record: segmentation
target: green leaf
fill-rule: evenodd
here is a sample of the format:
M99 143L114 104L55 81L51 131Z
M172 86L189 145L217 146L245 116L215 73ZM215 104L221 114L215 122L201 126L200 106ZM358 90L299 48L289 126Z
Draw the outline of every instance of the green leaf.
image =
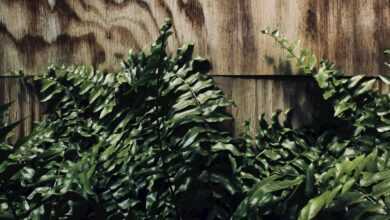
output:
M390 85L390 77L389 76L379 75L379 77L383 83L384 82L386 85Z
M6 126L2 127L0 127L0 142L6 141L5 140L13 129L17 127L20 123L20 121L16 121L18 122L14 122Z
M374 88L376 81L376 79L372 79L368 81L363 83L362 84L359 88L355 93L355 95L360 95L372 90Z
M349 88L351 88L349 89L356 87L359 83L360 85L361 80L364 79L365 76L363 75L355 75L357 76L353 76L350 80L349 79L350 83L348 87Z
M382 127L378 127L377 130L378 132L382 133L390 131L390 126L384 126Z
M310 200L306 206L301 210L299 216L298 220L307 220L314 219L322 209L326 208L335 198L340 191L341 191L342 187L341 184L330 191L327 191L316 197Z

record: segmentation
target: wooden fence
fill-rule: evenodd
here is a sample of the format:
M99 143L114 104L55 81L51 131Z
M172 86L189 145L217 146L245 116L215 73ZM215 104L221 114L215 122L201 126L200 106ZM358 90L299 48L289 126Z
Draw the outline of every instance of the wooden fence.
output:
M37 93L34 89L31 82L31 78L27 78L23 79L14 77L0 77L0 104L8 103L12 103L12 104L7 114L8 121L17 121L22 120L19 126L15 129L14 134L14 140L24 136L30 133L35 122L41 120L43 111L43 106L39 102L37 95Z
M386 59L383 51L390 46L390 2L386 0L142 0L0 0L0 75L0 103L14 101L10 114L10 120L25 118L25 122L17 129L17 136L23 136L31 130L32 122L40 119L41 108L32 89L15 78L4 77L15 70L22 70L28 75L38 74L45 69L48 64L55 63L73 64L83 63L92 65L100 69L114 71L118 69L120 61L125 58L129 49L140 50L144 48L158 36L158 28L163 23L165 18L170 18L174 25L174 33L169 43L170 52L184 43L193 42L196 47L196 54L210 59L213 64L212 74L225 93L235 101L237 107L230 109L236 119L235 131L240 133L243 121L248 120L255 121L262 112L268 116L278 109L294 108L294 121L299 125L310 123L315 117L318 109L323 107L312 80L308 78L296 75L294 69L286 62L285 53L276 46L272 39L261 34L261 30L267 27L277 28L291 40L301 40L302 46L312 49L318 57L330 59L341 69L350 75L363 73L372 76L388 73L383 64Z

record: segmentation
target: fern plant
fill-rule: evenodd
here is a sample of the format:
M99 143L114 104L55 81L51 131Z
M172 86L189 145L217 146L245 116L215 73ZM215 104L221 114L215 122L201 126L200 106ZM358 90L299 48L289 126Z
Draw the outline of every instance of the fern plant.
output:
M317 62L317 58L308 50L300 50L298 46L290 43L276 31L265 31L287 50L291 59L296 61L303 73L313 76L327 101L335 111L326 128L317 126L294 129L286 122L280 122L281 112L276 112L269 123L261 116L259 123L259 130L254 138L247 131L236 139L223 130L222 123L232 118L224 109L232 104L215 85L212 78L206 74L211 66L206 60L192 57L193 45L187 45L179 49L174 56L166 53L167 40L170 34L171 23L167 22L161 29L160 36L147 52L130 53L118 73L105 73L86 66L51 66L47 72L36 79L42 101L48 106L45 119L36 126L32 134L13 145L7 142L6 138L17 123L6 125L0 117L0 219L222 219L303 219L389 219L390 213L390 166L389 153L390 111L389 96L373 90L376 81L362 76L347 78L328 61ZM8 105L0 106L0 116L4 113ZM382 76L382 82L389 83L389 78Z
M11 154L1 165L10 170L9 162L14 159L23 165L12 173L11 177L18 181L12 184L13 188L21 187L14 218L55 219L228 219L236 206L235 197L241 193L239 182L234 172L234 157L238 152L232 142L231 136L226 132L220 131L221 123L231 118L223 109L232 103L225 99L221 90L216 87L212 79L206 75L210 67L208 62L200 58L192 59L193 45L188 45L179 49L173 58L166 53L167 38L169 37L171 24L168 22L162 27L160 36L152 46L150 52L130 53L121 72L108 74L84 66L62 67L50 67L47 73L37 79L41 89L42 101L48 103L47 119L41 123L27 143Z
M337 122L326 130L304 129L292 129L288 126L281 124L275 116L270 124L260 119L260 129L255 140L249 138L245 143L252 143L253 160L249 160L241 169L246 170L245 177L249 177L253 186L247 191L246 198L242 201L234 215L234 219L297 219L301 220L318 219L388 219L390 215L389 202L388 174L390 170L388 159L389 145L389 122L387 118L389 106L389 96L373 90L377 79L367 79L361 75L350 78L346 77L328 61L323 61L317 64L317 58L307 50L300 50L297 44L291 44L277 31L267 30L263 33L270 35L289 53L289 57L298 64L303 73L312 75L323 93L323 98L333 105L334 115L330 120ZM381 77L386 84L387 77Z
M6 178L5 167L3 162L0 167L0 176L1 174L0 181L0 219L10 219L14 216L16 211L14 206L15 205L13 200L15 196L11 190L6 187L8 181L10 181ZM9 144L7 140L9 136L10 137L12 129L18 125L18 121L10 124L6 123L6 114L11 103L7 103L9 104L4 104L0 105L0 157L0 161L5 160L8 156L14 149L15 147Z

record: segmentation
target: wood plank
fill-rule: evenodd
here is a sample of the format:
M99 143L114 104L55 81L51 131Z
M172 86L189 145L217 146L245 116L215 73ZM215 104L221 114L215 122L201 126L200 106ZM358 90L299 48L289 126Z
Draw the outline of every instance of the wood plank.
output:
M232 113L234 120L234 132L237 136L244 131L244 124L247 120L251 122L250 131L253 134L255 131L257 123L256 122L258 117L257 113L256 96L256 81L251 79L235 78L232 83L232 98L236 106L232 109Z
M217 86L221 89L222 89L225 95L228 99L232 99L233 85L233 78L224 76L213 76L213 78Z
M230 77L220 76L214 76L213 79L217 86L218 87L223 91L226 98L230 100L234 100L232 99L233 85L233 81ZM223 128L233 134L235 132L234 129L234 120L230 120L232 121L227 121L223 123ZM229 107L225 109L228 113L232 115L233 107Z
M267 120L270 120L273 114L278 111L283 111L290 110L291 118L291 122L294 127L301 127L310 124L314 121L315 113L321 109L316 107L322 104L322 99L319 93L315 92L316 88L313 80L309 78L297 78L293 79L289 78L275 78L273 79L257 79L257 97L258 115L265 114ZM286 118L283 114L280 120L284 121Z
M311 4L312 16L316 21L310 28L312 33L312 39L315 45L315 49L318 56L327 58L333 61L345 71L350 74L364 74L375 75L381 73L390 72L384 67L385 58L383 51L390 46L390 41L386 40L386 36L389 34L390 28L389 24L390 2L386 1L368 1L364 0L354 1L346 1L340 0L326 1L316 0Z
M79 0L1 0L0 5L0 70L2 74L21 69L30 75L45 71L47 64L76 64L80 63L89 64L101 69L111 71L118 70L120 61L126 57L129 49L140 50L157 37L159 26L163 23L165 18L171 18L174 25L174 33L169 45L171 51L183 43L192 42L196 45L196 54L209 58L214 65L213 74L218 75L285 75L294 74L285 58L285 52L281 51L270 38L260 34L261 29L268 27L278 28L291 40L302 40L303 46L311 48L320 57L329 58L348 74L363 73L374 75L380 73L390 73L383 65L386 58L382 51L390 46L390 2L385 0L370 1L366 0L297 0L293 1L281 0L157 0L150 1L140 0L117 0L113 1Z
M313 79L306 77L262 77L258 78L244 77L223 77L225 81L230 79L232 86L226 86L222 83L218 83L221 80L217 80L218 84L228 95L230 90L232 94L232 99L236 105L232 110L233 115L235 119L234 126L234 133L239 135L243 130L243 123L247 120L251 122L251 127L252 135L258 127L258 119L263 113L268 122L276 111L282 111L291 110L291 122L294 127L300 127L309 125L318 120L326 120L328 115L331 110L322 99L321 94ZM281 121L285 120L285 117L280 117Z
M13 131L13 136L10 140L14 141L24 136L28 135L31 131L33 127L33 122L41 120L42 111L42 107L38 100L36 92L31 85L30 79L6 78L0 76L0 104L10 103L11 101L12 104L9 109L7 114L6 119L9 123L17 121L22 120L19 125Z

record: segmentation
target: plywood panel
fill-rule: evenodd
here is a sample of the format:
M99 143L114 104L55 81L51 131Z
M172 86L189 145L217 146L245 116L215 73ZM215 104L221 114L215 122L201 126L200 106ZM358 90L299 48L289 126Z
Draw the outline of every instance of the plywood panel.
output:
M220 75L288 75L293 73L285 59L285 53L275 46L274 42L260 33L261 29L268 27L278 28L291 40L302 39L303 46L312 48L319 57L329 58L349 74L362 73L373 74L389 72L383 68L384 56L382 51L390 46L390 2L385 0L267 0L83 0L0 0L0 72L4 74L10 71L22 69L29 74L35 74L45 70L45 66L51 63L83 63L111 71L118 69L120 61L126 57L128 49L140 50L150 43L158 34L158 28L166 18L171 18L174 25L174 33L170 43L170 51L185 42L193 42L196 46L196 53L210 59L214 65L213 74Z

